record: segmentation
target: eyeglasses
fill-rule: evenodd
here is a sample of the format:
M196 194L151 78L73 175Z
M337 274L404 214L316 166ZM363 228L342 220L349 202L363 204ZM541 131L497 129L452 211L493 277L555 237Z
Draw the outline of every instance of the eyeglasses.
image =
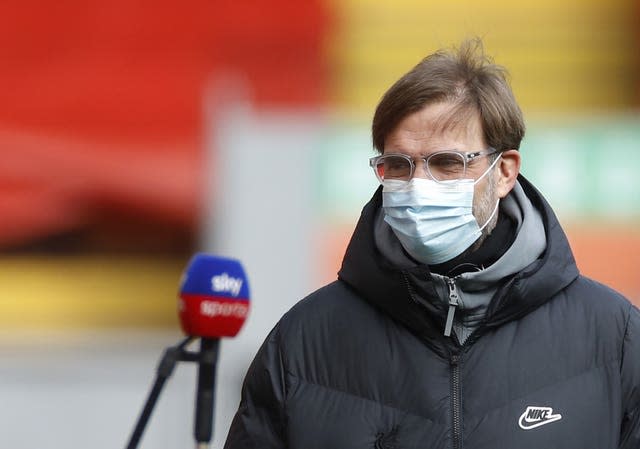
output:
M468 165L477 158L497 153L493 147L486 150L468 153L456 151L439 151L418 159L422 161L422 166L425 174L435 181L440 182L463 179L466 174ZM411 180L416 170L416 162L410 156L399 153L392 153L373 157L369 160L369 164L374 170L375 175L382 184L390 180L407 181Z

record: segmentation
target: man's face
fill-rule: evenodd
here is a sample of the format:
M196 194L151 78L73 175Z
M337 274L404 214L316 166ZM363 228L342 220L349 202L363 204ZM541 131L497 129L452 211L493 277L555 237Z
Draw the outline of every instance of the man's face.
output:
M452 105L448 103L437 103L426 106L422 109L405 117L387 137L385 141L384 154L395 153L405 154L413 158L416 165L414 177L429 178L419 158L426 157L435 152L445 150L454 150L466 153L488 149L484 137L479 115L475 113L470 115L468 121L442 128L442 117L449 117ZM492 214L498 200L495 185L494 168L486 176L475 185L473 205L473 213L479 225L483 226ZM493 158L480 157L468 163L465 178L477 180L489 167ZM483 231L483 235L488 235L495 226L497 219L497 213L492 220Z

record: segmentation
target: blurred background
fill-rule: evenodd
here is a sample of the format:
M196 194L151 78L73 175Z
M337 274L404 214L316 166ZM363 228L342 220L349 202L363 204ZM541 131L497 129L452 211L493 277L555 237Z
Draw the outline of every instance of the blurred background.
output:
M300 298L337 276L342 254L361 210L377 185L366 161L373 153L369 131L373 111L383 91L427 54L477 35L483 38L488 53L510 70L513 88L524 112L528 129L522 148L523 172L548 197L567 232L582 272L608 284L640 304L640 66L640 2L636 0L505 0L436 2L432 0L273 0L172 2L133 0L6 0L0 3L0 351L1 448L111 448L125 445L150 386L163 349L182 339L176 312L176 294L181 272L194 251L207 251L242 260L251 282L252 311L240 336L223 342L218 375L218 400L214 447L222 447L246 368L262 340L281 315ZM191 445L195 367L179 365L161 398L140 447L171 448Z

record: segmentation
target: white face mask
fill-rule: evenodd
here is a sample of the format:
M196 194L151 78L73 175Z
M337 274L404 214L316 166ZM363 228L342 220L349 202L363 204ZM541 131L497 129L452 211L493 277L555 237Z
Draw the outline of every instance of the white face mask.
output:
M499 201L497 201L492 213L485 223L480 227L472 212L473 205L474 187L495 165L500 158L500 155L477 180L467 179L441 182L420 178L412 178L409 182L389 180L385 182L382 193L383 199L384 220L389 224L407 252L418 261L430 265L440 264L454 258L466 250L482 235L482 231L491 221L498 209Z

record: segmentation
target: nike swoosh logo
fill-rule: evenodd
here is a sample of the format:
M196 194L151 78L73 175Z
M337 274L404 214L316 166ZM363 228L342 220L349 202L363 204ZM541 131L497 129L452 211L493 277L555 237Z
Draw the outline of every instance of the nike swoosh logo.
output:
M553 413L553 409L549 407L528 406L525 411L520 417L518 421L519 426L524 430L529 430L554 422L562 419L562 415Z

